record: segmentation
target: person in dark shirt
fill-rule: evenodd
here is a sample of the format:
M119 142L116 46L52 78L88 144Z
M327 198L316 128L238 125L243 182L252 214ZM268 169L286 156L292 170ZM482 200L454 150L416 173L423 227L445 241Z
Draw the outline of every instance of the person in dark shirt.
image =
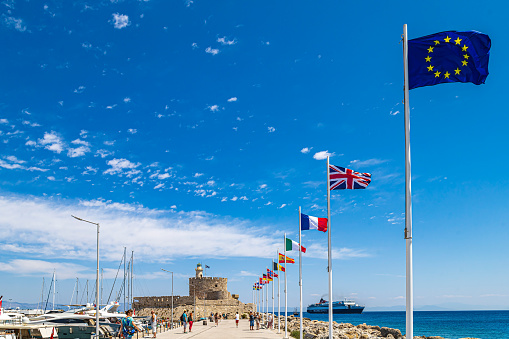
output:
M250 312L249 314L250 330L254 330L254 324L255 318L253 312Z

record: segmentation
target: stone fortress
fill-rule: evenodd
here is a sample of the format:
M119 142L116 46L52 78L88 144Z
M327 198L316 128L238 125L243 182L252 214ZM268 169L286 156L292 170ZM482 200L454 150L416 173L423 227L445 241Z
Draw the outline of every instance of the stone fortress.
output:
M230 294L227 289L227 278L211 277L204 277L202 265L198 264L195 270L197 276L189 278L189 296L173 296L173 319L177 322L184 310L190 312L196 310L194 318L196 320L211 313L227 314L229 319L234 317L236 312L240 314L247 313L255 309L252 303L245 304L238 300L239 294ZM152 310L161 318L171 318L172 296L154 296L152 297L134 297L135 301L133 305L137 315L144 316L149 316Z

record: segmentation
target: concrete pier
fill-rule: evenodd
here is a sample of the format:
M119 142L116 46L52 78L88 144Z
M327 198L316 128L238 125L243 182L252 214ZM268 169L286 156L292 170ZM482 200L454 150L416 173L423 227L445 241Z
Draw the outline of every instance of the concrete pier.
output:
M284 330L278 335L276 330L263 329L251 331L249 329L249 320L245 319L241 319L239 322L239 327L236 329L235 320L223 320L219 322L219 326L217 327L209 322L205 326L201 321L193 323L193 332L183 333L183 327L162 333L157 333L157 339L180 339L184 338L203 339L226 339L231 338L240 339L245 338L276 339L280 339L284 337ZM145 336L145 339L151 338L153 336Z

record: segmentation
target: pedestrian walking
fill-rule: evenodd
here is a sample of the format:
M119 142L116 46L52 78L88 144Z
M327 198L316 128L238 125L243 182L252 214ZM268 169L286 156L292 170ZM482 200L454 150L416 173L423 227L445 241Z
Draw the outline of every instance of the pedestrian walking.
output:
M238 329L239 319L239 315L237 311L235 317L236 326Z
M122 318L119 333L120 336L125 338L126 339L132 339L133 335L136 331L141 331L141 329L136 326L133 321L132 314L133 316L133 310L129 309L131 310L126 311L126 317Z
M259 330L260 324L260 317L259 313L256 313L255 318L256 326L256 330Z
M188 318L186 312L186 310L184 310L182 314L180 319L183 325L184 333L188 333L185 331L187 330L187 326Z
M254 325L255 317L252 311L249 314L250 330L254 330Z
M156 338L157 328L157 317L154 311L151 311L151 324L153 336L153 338Z
M188 319L189 325L189 332L193 331L192 330L193 322L193 312L190 312Z

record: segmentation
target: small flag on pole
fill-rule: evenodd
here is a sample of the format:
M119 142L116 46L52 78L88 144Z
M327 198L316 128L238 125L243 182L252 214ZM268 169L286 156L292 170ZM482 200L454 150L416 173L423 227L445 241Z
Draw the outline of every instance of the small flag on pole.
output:
M285 263L285 255L284 255L280 253L279 254L279 263ZM286 256L286 263L293 263L291 264L295 263L295 260L291 258ZM280 264L280 268L282 267ZM282 271L284 271L283 269Z
M349 189L364 189L368 186L371 181L371 173L364 173L356 172L350 169L344 168L339 166L329 165L330 176L329 180L330 184L330 190Z
M286 238L286 251L296 250L297 251L301 250L304 254L306 252L306 248L302 246L298 243L290 239Z
M285 272L285 270L283 266L278 264L279 263L273 262L273 269L274 271L278 271Z
M324 232L328 231L327 230L327 218L320 218L307 215L303 214L301 214L301 230L316 230Z
M491 45L491 41L488 35L473 31L458 32L456 31L446 31L414 39L408 40L408 55L409 89L426 86L430 86L442 83L459 82L465 83L470 82L477 85L484 84L488 74L488 65Z

